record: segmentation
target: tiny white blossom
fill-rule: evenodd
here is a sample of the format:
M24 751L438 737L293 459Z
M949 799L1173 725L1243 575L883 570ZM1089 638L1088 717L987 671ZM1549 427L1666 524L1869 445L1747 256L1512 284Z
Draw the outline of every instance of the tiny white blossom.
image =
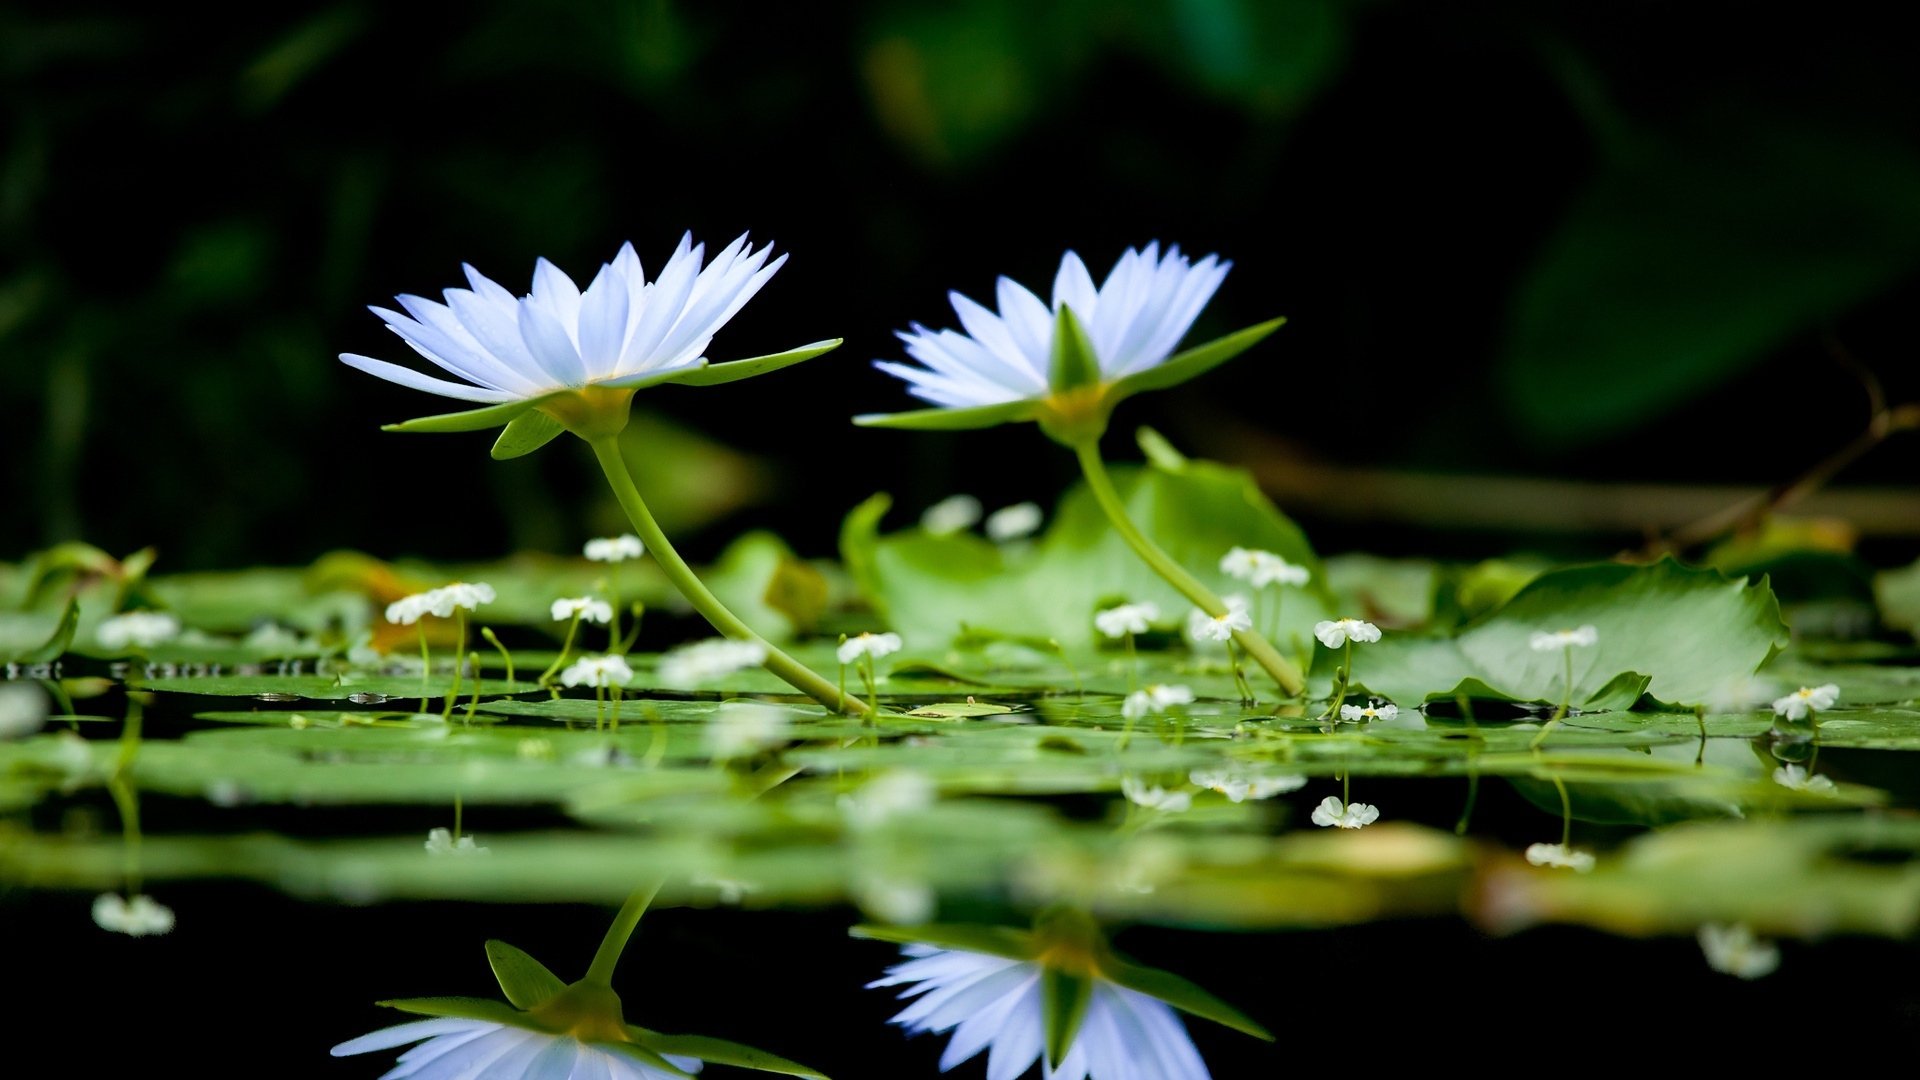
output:
M343 1057L419 1043L399 1056L397 1066L383 1076L430 1080L551 1080L573 1077L601 1080L672 1080L701 1072L702 1060L678 1055L661 1055L673 1071L664 1070L599 1043L582 1041L570 1033L557 1033L493 1021L440 1016L391 1026L339 1044L330 1049L333 1057Z
M1389 703L1370 703L1364 706L1356 704L1343 704L1340 709L1340 720L1348 722L1391 721L1396 718L1399 710L1396 705Z
M1195 698L1191 689L1183 685L1165 685L1155 684L1129 694L1123 704L1123 716L1129 720L1138 720L1150 714L1163 713L1174 707L1192 704Z
M767 648L762 642L713 638L677 648L661 656L657 669L660 680L668 685L683 686L704 683L760 666L767 659Z
M1564 868L1580 873L1587 873L1593 870L1597 860L1592 854L1561 844L1534 843L1525 850L1525 859L1534 866Z
M605 625L611 622L613 616L612 605L607 601L589 596L558 599L551 604L551 616L554 621L568 621L577 616L587 622Z
M1034 502L1022 502L998 510L987 517L984 529L990 539L1002 543L1030 536L1039 530L1044 520L1042 509Z
M1251 616L1245 607L1229 605L1228 611L1219 616L1209 616L1204 610L1196 609L1189 615L1189 630L1192 636L1203 641L1229 641L1235 631L1250 631L1253 627Z
M1799 765L1787 764L1775 769L1771 776L1774 783L1793 790L1824 794L1835 794L1837 790L1833 781L1824 775L1812 774Z
M133 648L150 648L171 641L180 634L182 628L178 619L169 613L146 611L133 611L110 617L102 621L95 630L95 638L104 649L117 651Z
M1803 687L1772 702L1772 711L1790 720L1804 719L1810 712L1824 712L1836 705L1840 690L1836 684L1826 684L1813 688Z
M475 610L481 605L493 602L496 598L495 590L487 583L457 582L432 591L426 595L431 599L430 612L441 618L450 617L456 609Z
M1178 790L1171 791L1157 786L1149 787L1135 777L1127 776L1122 779L1122 792L1130 802L1155 811L1171 813L1183 812L1191 808L1192 793Z
M751 703L727 703L718 710L704 728L704 743L710 757L719 761L748 757L784 741L788 733L787 713L773 706Z
M1160 618L1160 609L1151 602L1125 603L1096 613L1094 619L1096 629L1106 637L1118 639L1130 634L1139 635L1149 631L1151 623Z
M1773 682L1751 675L1734 675L1720 680L1704 697L1703 703L1709 713L1740 713L1768 705L1780 688Z
M633 678L632 670L621 656L609 654L597 657L584 657L568 667L561 673L561 681L567 688L584 685L600 688L612 686L623 686Z
M385 610L385 618L389 623L403 625L412 625L431 612L434 602L434 592L429 592L410 595L389 604Z
M1337 827L1345 829L1359 829L1378 820L1379 810L1370 804L1358 803L1345 804L1339 797L1327 796L1312 812L1311 819L1314 824L1324 827Z
M428 838L424 846L429 855L438 856L448 855L461 856L481 855L490 853L490 849L478 845L472 836L464 835L455 840L447 828L435 828L430 830Z
M1264 588L1271 585L1304 586L1310 579L1310 572L1305 568L1292 563L1274 552L1247 549L1235 546L1219 562L1220 571L1234 578L1248 581L1254 588Z
M1587 647L1597 643L1597 629L1591 625L1583 625L1577 628L1552 631L1537 631L1531 634L1529 641L1531 649L1535 651L1557 651L1575 647Z
M861 829L875 828L897 815L926 809L936 804L938 792L937 785L925 774L909 770L892 770L870 780L854 792L841 795L836 803L849 824Z
M1699 928L1698 939L1708 964L1713 970L1747 980L1757 979L1773 972L1780 963L1779 949L1774 944L1757 938L1749 927L1743 924L1705 924Z
M0 739L20 738L38 731L44 723L48 714L48 703L46 697L36 686L25 683L0 684Z
M1343 618L1338 620L1320 621L1314 626L1314 635L1327 648L1338 648L1349 641L1357 643L1371 643L1380 641L1381 632L1377 626L1366 621L1349 618Z
M1251 799L1260 800L1297 790L1307 784L1307 778L1299 775L1264 776L1223 767L1212 769L1197 769L1190 772L1189 780L1196 785L1225 795L1230 801L1237 803Z
M836 655L840 664L849 664L863 656L868 656L876 660L899 651L904 646L900 635L891 632L875 634L864 632L848 639L839 645Z
M959 533L969 529L981 519L983 508L979 500L971 495L957 494L946 498L930 506L921 516L920 525L925 532L935 536L944 536Z
M128 899L112 892L97 896L92 907L92 916L97 925L106 930L136 937L169 933L175 925L174 911L143 894Z
M552 760L555 756L555 749L551 741L545 738L530 737L520 739L516 745L516 756L524 760Z
M584 557L591 561L614 563L641 558L645 552L644 546L639 538L631 533L615 537L590 539L583 547Z
M1220 560L1219 568L1222 573L1237 579L1251 581L1255 574L1259 564L1259 556L1264 553L1234 545Z

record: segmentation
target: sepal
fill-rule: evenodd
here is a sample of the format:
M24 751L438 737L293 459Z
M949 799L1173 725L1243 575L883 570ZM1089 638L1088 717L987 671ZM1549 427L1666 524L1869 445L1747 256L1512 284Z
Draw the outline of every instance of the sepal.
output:
M1031 419L1035 415L1037 403L1027 398L998 404L960 408L932 408L885 414L865 414L854 417L854 424L863 427L946 431L984 428Z
M826 1075L801 1064L743 1044L721 1039L695 1035L667 1035L628 1024L626 1030L636 1044L656 1054L698 1058L704 1062L815 1080L830 1080Z
M489 963L504 994L513 1006L522 1010L532 1010L566 989L566 984L530 954L498 939L487 941L485 947Z
M1161 364L1123 377L1115 381L1107 393L1109 405L1141 392L1168 388L1190 380L1236 357L1271 334L1285 324L1286 318L1277 318L1232 333L1174 355Z
M1273 1035L1245 1014L1185 978L1163 970L1147 967L1110 956L1103 965L1103 974L1117 985L1152 997L1180 1010L1270 1042L1275 1040Z
M1047 1065L1057 1069L1065 1058L1084 1021L1090 1006L1095 984L1091 976L1049 967L1043 970L1041 977L1042 1019Z
M813 343L783 352L710 365L666 381L689 386L707 386L723 384L772 372L813 358L837 348L845 339L835 338Z
M939 948L973 952L1023 961L1033 959L1037 952L1032 933L1003 927L956 924L934 924L903 927L862 924L849 930L852 937L899 944L922 944Z
M508 424L552 395L509 402L476 409L417 418L383 426L381 430L393 432L455 433L485 430Z
M1049 375L1049 390L1054 395L1064 395L1080 388L1097 384L1101 378L1099 363L1079 321L1069 306L1063 304L1056 315Z

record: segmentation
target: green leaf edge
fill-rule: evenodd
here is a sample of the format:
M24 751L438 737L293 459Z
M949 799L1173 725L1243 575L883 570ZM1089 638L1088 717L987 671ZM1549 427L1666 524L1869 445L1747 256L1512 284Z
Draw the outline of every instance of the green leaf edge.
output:
M530 1010L544 1003L565 989L566 985L543 964L525 951L498 939L490 939L485 944L485 951L491 968L507 1000L517 1009Z
M814 1080L831 1080L827 1075L802 1064L738 1042L700 1035L668 1035L627 1024L627 1031L639 1045L657 1054L695 1057L705 1062Z
M1244 1013L1182 976L1117 958L1110 958L1103 973L1116 984L1154 998L1190 1014L1270 1042L1275 1041L1274 1035Z
M665 381L685 386L707 386L723 384L776 371L832 351L845 342L843 338L825 339L782 352L715 364L710 364L698 370Z
M1234 358L1276 331L1288 321L1285 317L1279 317L1228 334L1175 355L1159 365L1125 376L1115 382L1107 395L1109 403L1116 403L1137 393L1168 388L1190 380Z
M1038 403L1032 399L1020 399L1015 401L963 408L937 407L894 413L856 415L853 419L854 425L862 427L913 430L945 431L978 429L1033 419L1038 409Z

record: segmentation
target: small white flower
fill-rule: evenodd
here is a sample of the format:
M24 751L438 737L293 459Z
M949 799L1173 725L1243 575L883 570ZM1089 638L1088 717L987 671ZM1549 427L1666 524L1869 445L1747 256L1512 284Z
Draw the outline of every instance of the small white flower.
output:
M137 937L169 933L175 925L175 916L172 910L143 894L128 899L112 892L97 896L92 908L92 918L101 929Z
M554 1080L571 1077L588 1077L597 1080L678 1080L677 1074L664 1071L626 1055L581 1041L570 1034L555 1033L496 1022L449 1017L420 1020L393 1026L338 1044L331 1049L332 1056L343 1057L420 1043L399 1056L397 1067L384 1075L422 1080ZM663 1054L668 1063L684 1073L698 1073L703 1064L699 1059Z
M624 686L634 677L631 669L622 656L610 654L596 657L584 657L566 668L561 674L561 682L568 687L587 686L602 689L612 686Z
M477 845L472 835L464 835L455 840L447 828L435 828L430 830L428 838L424 846L429 855L436 856L452 855L457 856L468 856L488 854L491 849Z
M48 713L48 703L46 697L36 686L25 683L0 684L0 739L20 738L38 731L44 723Z
M253 629L241 642L247 648L269 652L276 651L290 651L314 646L312 642L293 631L275 622L267 622Z
M943 536L959 533L969 529L981 519L983 508L979 500L971 495L957 494L946 498L930 506L922 515L920 521L921 528L930 535Z
M663 683L674 686L689 686L717 680L764 664L768 654L766 645L757 641L714 638L679 647L663 655L658 663L657 674Z
M1773 682L1751 675L1735 675L1720 680L1704 698L1703 703L1709 713L1741 713L1768 705L1780 688Z
M857 875L851 890L853 900L861 910L877 921L901 925L919 924L930 921L938 910L938 895L925 882L884 874L864 872Z
M1274 552L1247 549L1235 546L1219 562L1220 571L1235 578L1247 581L1256 588L1264 588L1271 585L1304 586L1310 579L1310 572L1305 568L1292 563Z
M900 635L891 632L875 634L864 632L848 639L839 645L836 655L840 664L850 664L864 655L877 660L900 650L904 646Z
M555 749L551 741L545 738L530 737L520 739L516 745L516 756L524 760L541 761L552 760L555 756Z
M589 596L558 599L551 604L551 616L554 621L569 621L577 616L586 622L604 625L611 622L613 616L612 605L607 601Z
M426 595L431 599L430 610L436 617L449 618L456 609L475 610L481 605L493 602L496 598L495 590L488 584L457 582L432 591Z
M1820 794L1835 794L1837 790L1833 781L1824 775L1812 774L1799 765L1787 764L1775 769L1772 775L1773 782L1789 789Z
M869 984L869 988L905 986L900 996L913 1001L891 1021L912 1034L953 1032L939 1067L946 1072L986 1050L988 1054L988 1080L1014 1080L1041 1064L1044 1076L1057 1080L1205 1080L1210 1074L1172 1006L1096 975L1082 1024L1064 1059L1053 1069L1044 1068L1043 966L1037 962L911 943L901 950L907 959L887 969L886 977Z
M1222 573L1237 579L1251 581L1255 575L1259 565L1259 556L1265 553L1234 545L1220 560L1219 568Z
M1356 704L1343 704L1340 709L1340 720L1348 722L1391 721L1396 718L1399 710L1396 705L1389 703L1370 703L1364 706Z
M751 756L763 750L779 744L787 738L789 728L786 712L773 706L751 703L727 703L717 710L704 729L704 743L710 758L721 761Z
M755 882L711 875L697 875L690 879L691 884L715 889L718 902L731 906L740 904L748 894L762 891L762 886Z
M1824 712L1836 705L1840 690L1836 684L1826 684L1813 688L1803 687L1772 702L1772 711L1790 720L1804 719L1810 712Z
M1530 635L1529 644L1533 651L1558 651L1576 647L1587 647L1597 643L1597 629L1591 625L1583 625L1577 628L1552 631L1537 631Z
M107 650L118 651L134 648L152 648L172 640L180 634L182 628L178 619L169 613L146 611L134 611L106 618L95 628L95 636L100 645Z
M1205 611L1196 608L1189 616L1189 632L1194 638L1204 641L1229 641L1235 631L1251 631L1253 623L1249 613L1245 607L1229 604L1228 611L1217 617L1207 615Z
M1030 536L1039 530L1044 520L1043 510L1034 502L1022 502L998 510L987 517L984 528L988 537L999 544Z
M641 558L645 552L644 545L636 535L627 534L615 537L590 539L583 547L584 557L591 561L614 563Z
M1307 777L1296 775L1265 776L1224 767L1212 769L1196 769L1191 772L1189 778L1192 783L1224 795L1231 801L1237 803L1250 799L1261 800L1300 789L1307 783Z
M1122 792L1129 801L1137 805L1160 812L1173 813L1183 812L1191 808L1192 793L1178 790L1171 791L1157 786L1149 787L1135 777L1127 776L1122 779Z
M1151 602L1122 604L1096 613L1094 619L1096 629L1108 638L1118 639L1131 634L1135 635L1147 633L1152 623L1160 618L1160 609Z
M1590 853L1574 849L1562 844L1534 843L1525 850L1525 859L1534 866L1564 868L1580 873L1587 873L1593 870L1597 859Z
M909 770L894 770L882 774L861 786L857 791L841 795L836 803L849 824L859 829L870 829L880 826L896 815L924 810L934 805L938 794L937 785L924 774Z
M1185 685L1165 685L1155 684L1129 694L1123 704L1123 716L1129 720L1138 720L1150 714L1164 713L1175 707L1192 704L1195 699L1193 692Z
M389 604L385 610L385 618L390 624L411 625L431 612L435 599L433 591L410 595Z
M1758 939L1747 925L1704 924L1699 928L1698 939L1708 963L1713 970L1747 980L1757 979L1773 972L1780 963L1780 951L1773 943Z
M1314 636L1328 648L1338 648L1350 641L1357 643L1372 643L1381 640L1381 632L1377 626L1366 621L1349 618L1343 618L1338 620L1320 621L1314 627Z
M1370 804L1358 803L1344 804L1339 797L1327 796L1312 812L1311 819L1314 824L1324 827L1337 827L1345 829L1359 829L1379 819L1379 810Z

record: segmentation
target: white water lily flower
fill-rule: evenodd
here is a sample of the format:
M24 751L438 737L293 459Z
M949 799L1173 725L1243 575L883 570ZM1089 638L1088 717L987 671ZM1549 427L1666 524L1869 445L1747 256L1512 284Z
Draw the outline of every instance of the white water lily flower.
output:
M1229 641L1236 631L1250 631L1253 627L1251 616L1246 607L1229 603L1227 612L1219 616L1209 616L1204 610L1196 609L1189 616L1189 632L1194 638L1204 641Z
M1037 962L911 943L901 949L907 959L887 969L886 977L869 984L870 988L905 986L900 996L913 1001L891 1020L912 1034L953 1032L938 1066L944 1073L984 1052L988 1053L987 1080L1016 1080L1039 1063L1045 1080L1209 1080L1210 1074L1172 1006L1095 975L1082 1025L1058 1067L1046 1068L1042 979L1046 969Z
M994 512L985 521L984 530L989 538L998 543L1004 543L1030 536L1039 531L1044 521L1044 513L1039 505L1029 501L1008 506Z
M1127 776L1122 779L1122 793L1131 803L1157 811L1171 813L1183 812L1191 808L1192 792L1166 789L1158 786L1149 786L1135 777Z
M977 407L1047 396L1057 312L1070 306L1086 337L1103 381L1153 368L1168 359L1232 266L1210 255L1194 265L1173 246L1162 255L1156 242L1143 250L1127 249L1103 284L1097 287L1080 257L1069 250L1062 259L1049 304L1006 276L997 280L998 314L955 291L948 295L965 331L931 330L919 324L898 335L920 367L882 360L874 366L907 382L913 395L943 407Z
M490 848L479 846L472 835L463 835L456 840L447 828L435 828L430 830L428 838L424 846L429 855L439 856L444 855L467 856L489 854Z
M765 643L716 637L677 648L663 655L658 663L657 674L663 683L676 686L694 685L726 677L744 670L758 667L767 660L768 652Z
M1311 819L1314 824L1323 827L1337 827L1345 829L1359 829L1379 819L1379 810L1371 805L1358 802L1347 804L1337 797L1327 796L1312 812Z
M633 671L622 656L609 654L603 656L582 658L565 669L561 674L561 682L568 687L587 686L602 689L612 686L625 686L633 677Z
M112 892L97 896L92 907L92 916L97 925L106 930L136 937L165 934L171 931L175 924L174 911L143 894L135 895L130 900Z
M95 638L103 648L114 651L125 650L129 648L151 648L168 642L180 635L182 627L178 619L169 613L146 611L132 611L104 619L95 629Z
M1338 648L1350 641L1357 643L1371 643L1380 641L1381 631L1373 624L1359 619L1343 618L1338 620L1320 621L1314 627L1314 636L1328 648Z
M970 495L957 494L948 497L932 505L923 512L920 521L921 528L930 535L941 536L956 534L967 530L980 521L984 509L978 499Z
M570 389L628 386L682 369L696 370L712 337L786 261L784 255L768 264L769 246L750 252L744 233L701 270L704 245L694 245L687 234L651 285L631 244L624 245L611 263L603 265L584 291L545 258L536 262L530 295L517 297L470 266L464 267L471 289L446 289L444 304L409 294L397 297L406 314L378 307L370 309L425 359L466 382L453 382L365 356L341 353L341 361L384 380L445 397L492 405L527 400Z
M569 621L577 616L586 622L605 625L611 622L613 615L612 605L607 601L589 596L558 599L552 602L551 613L553 621Z
M864 632L848 639L839 645L836 654L840 664L850 664L864 655L877 660L900 650L904 646L900 635L891 632L876 634Z
M1343 704L1340 709L1340 720L1348 722L1391 721L1396 718L1399 710L1396 705L1389 703L1370 703L1364 706L1356 704Z
M590 561L613 563L641 558L645 552L644 545L636 535L627 534L615 537L590 539L583 546L583 556Z
M1122 604L1096 613L1094 619L1096 629L1106 637L1118 639L1130 634L1137 635L1147 633L1152 623L1160 618L1160 609L1151 602Z
M1191 689L1183 685L1166 685L1154 684L1129 694L1123 703L1123 716L1129 720L1138 720L1150 714L1165 713L1171 708L1192 704L1196 698Z
M1699 928L1698 939L1709 966L1716 971L1747 980L1760 978L1776 970L1780 961L1780 951L1774 944L1757 938L1749 927L1743 924L1705 924Z
M1534 843L1525 850L1525 859L1534 866L1572 869L1577 873L1587 873L1593 871L1597 859L1590 853L1575 849L1563 844Z
M572 1078L599 1080L682 1080L674 1074L619 1052L614 1043L588 1044L566 1033L553 1033L491 1021L448 1017L415 1021L386 1028L333 1046L331 1056L342 1057L389 1049L411 1043L420 1044L398 1056L396 1067L384 1076L414 1080L566 1080ZM665 1054L665 1060L684 1073L698 1073L704 1064L699 1059Z
M1591 625L1583 625L1577 628L1554 631L1538 631L1531 634L1529 641L1531 649L1535 651L1554 651L1563 650L1573 647L1587 647L1597 643L1597 629Z
M1300 789L1309 781L1305 776L1293 775L1264 776L1225 767L1221 768L1193 770L1189 776L1190 781L1198 786L1220 793L1236 804L1250 799L1261 800Z
M20 738L34 733L42 727L48 715L48 700L38 687L24 683L0 684L0 739Z
M1772 708L1775 713L1791 720L1803 719L1811 712L1824 712L1836 705L1840 690L1836 684L1826 684L1813 688L1803 687L1772 702Z
M1824 775L1812 774L1799 765L1787 764L1775 769L1772 775L1773 782L1789 789L1820 794L1834 794L1838 790L1832 780Z
M745 702L728 702L720 707L704 727L704 745L713 760L726 761L749 756L784 742L789 732L788 714L780 708L769 705Z

